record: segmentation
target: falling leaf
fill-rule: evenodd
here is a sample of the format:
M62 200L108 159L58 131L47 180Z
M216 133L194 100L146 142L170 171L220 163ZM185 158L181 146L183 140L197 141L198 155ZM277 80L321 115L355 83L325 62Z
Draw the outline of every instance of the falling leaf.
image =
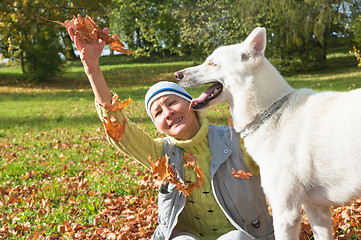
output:
M153 174L157 175L159 178L164 179L168 178L171 174L173 171L170 167L168 163L169 157L166 155L161 158L158 159L156 163L153 163L150 158L150 156L149 155L149 160L152 166L152 170Z
M165 156L159 158L156 163L153 163L149 157L149 160L152 166L152 173L156 176L157 176L162 180L165 182L170 182L177 186L183 186L183 185L177 177L175 172L169 164L168 162L169 158L167 155L163 155Z
M111 104L103 102L102 106L108 111L112 111L113 112L118 110L122 110L126 108L132 101L132 100L129 96L129 98L124 100L123 102L119 100L118 96L119 95L115 94L114 95L112 98L112 102Z
M175 172L169 164L168 162L169 158L166 154L165 156L159 158L156 163L153 163L149 157L149 160L152 166L152 173L157 176L162 180L163 180L163 184L166 182L170 182L175 185L177 189L181 192L182 192L187 196L193 191L204 186L204 180L203 173L200 167L195 165L193 171L197 174L196 181L185 184L178 179L175 173ZM196 157L192 154L188 154L188 157L191 156L192 160L191 162L196 162Z
M126 118L125 117L123 121L121 126L119 123L115 118L110 120L108 117L104 117L105 121L103 122L102 122L106 130L107 135L113 139L114 140L118 142L121 140L125 127L126 122Z
M194 156L192 152L188 152L183 156L183 159L187 160L186 161L186 165L185 163L184 167L192 166L195 166L197 161L197 157Z
M100 39L104 41L106 44L110 45L110 48L118 52L121 52L126 54L130 54L133 52L124 48L124 44L119 40L117 35L110 36L110 35L104 33L98 26L91 17L87 16L83 19L79 14L78 18L73 15L73 19L62 22L58 21L53 21L43 18L45 20L59 24L66 28L70 28L69 27L73 29L75 34L81 42L93 44L98 44Z
M232 173L234 176L234 177L242 179L249 179L252 175L252 173L250 172L247 173L242 170L241 170L237 172L232 168Z
M202 170L201 169L199 166L195 166L194 171L197 175L196 180L197 181L189 183L188 186L187 186L183 188L177 188L187 196L193 191L200 188L204 186L205 183Z

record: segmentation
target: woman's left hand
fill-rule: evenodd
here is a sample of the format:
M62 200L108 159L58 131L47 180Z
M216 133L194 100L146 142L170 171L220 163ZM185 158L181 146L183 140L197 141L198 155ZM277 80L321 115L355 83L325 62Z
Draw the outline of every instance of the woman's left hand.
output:
M80 41L80 40L76 35L73 29L69 27L68 29L67 29L71 38L75 44L75 46L78 50L79 51L81 60L84 66L85 70L87 74L98 69L99 65L99 59L106 43L103 40L99 40L99 43L93 44L87 43ZM109 33L109 29L104 27L103 32L103 33L107 34ZM78 18L82 18L80 14L78 14Z

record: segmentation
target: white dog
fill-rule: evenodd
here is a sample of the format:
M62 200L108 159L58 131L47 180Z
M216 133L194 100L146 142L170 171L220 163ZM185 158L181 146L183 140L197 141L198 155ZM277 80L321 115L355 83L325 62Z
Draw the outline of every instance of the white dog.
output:
M294 90L264 56L266 45L266 29L257 27L241 44L218 47L203 64L185 69L175 73L177 81L184 87L194 87L209 83L216 83L208 88L198 99L193 100L191 107L196 110L221 102L228 102L235 127L244 139L247 150L260 167L262 186L272 208L276 239L298 239L301 217L301 207L305 210L311 224L315 239L333 239L330 205L339 205L361 197L361 90L356 90L345 93L337 92L318 92L308 89Z

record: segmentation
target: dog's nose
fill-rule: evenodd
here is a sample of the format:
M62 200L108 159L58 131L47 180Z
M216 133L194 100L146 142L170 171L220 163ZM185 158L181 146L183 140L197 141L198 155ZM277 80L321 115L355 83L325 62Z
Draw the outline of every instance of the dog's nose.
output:
M182 80L184 76L184 74L182 72L178 71L179 72L175 72L175 77L177 81Z

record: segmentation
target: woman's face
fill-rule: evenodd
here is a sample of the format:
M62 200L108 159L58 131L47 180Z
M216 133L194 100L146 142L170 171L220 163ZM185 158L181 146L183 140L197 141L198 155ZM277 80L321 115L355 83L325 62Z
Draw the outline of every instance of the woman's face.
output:
M150 108L150 112L156 126L159 130L167 135L179 140L188 140L195 136L199 129L200 129L200 125L197 117L194 111L189 110L189 102L179 96L170 94L170 95L161 96L153 102Z

